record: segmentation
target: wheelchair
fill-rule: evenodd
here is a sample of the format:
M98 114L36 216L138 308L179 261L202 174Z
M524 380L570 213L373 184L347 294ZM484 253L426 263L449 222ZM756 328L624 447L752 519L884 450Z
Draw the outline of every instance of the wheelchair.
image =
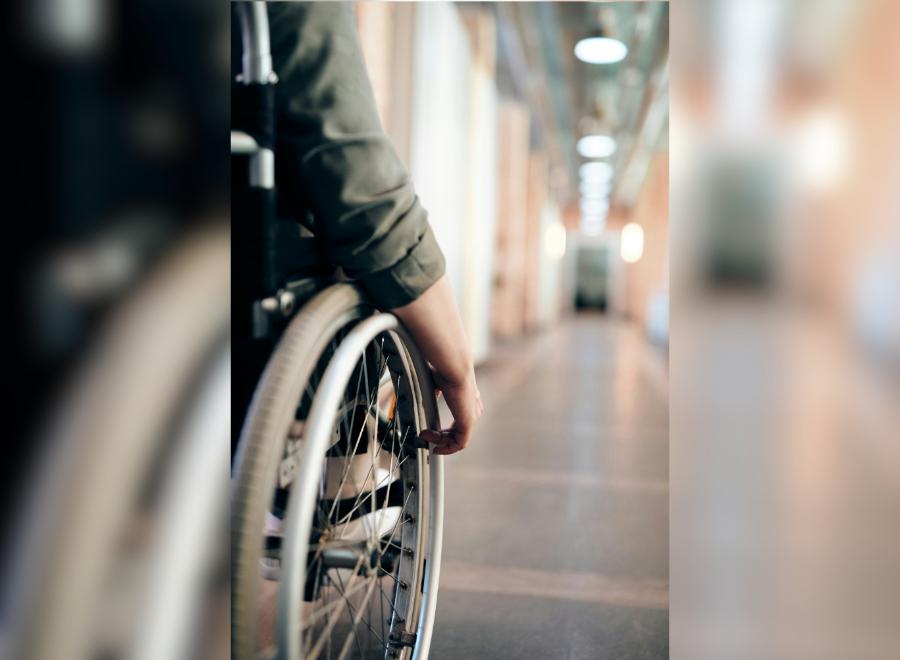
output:
M430 370L398 319L375 308L357 285L334 277L313 230L294 220L281 219L276 199L275 152L278 143L273 104L275 86L265 1L233 3L241 34L241 69L232 86L232 312L234 427L240 429L232 465L231 510L231 626L233 659L427 658L434 622L441 552L443 503L443 461L418 440L419 431L440 426Z

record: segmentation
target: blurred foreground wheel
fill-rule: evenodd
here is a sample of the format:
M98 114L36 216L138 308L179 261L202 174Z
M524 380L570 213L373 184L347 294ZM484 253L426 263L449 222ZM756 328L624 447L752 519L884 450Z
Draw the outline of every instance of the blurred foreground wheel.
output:
M225 628L225 585L218 580L226 560L219 535L225 535L228 457L223 448L229 437L230 363L228 283L230 242L224 222L183 238L109 315L45 424L43 452L29 481L14 546L4 568L2 631L5 656L26 659L116 657L143 658L214 657Z

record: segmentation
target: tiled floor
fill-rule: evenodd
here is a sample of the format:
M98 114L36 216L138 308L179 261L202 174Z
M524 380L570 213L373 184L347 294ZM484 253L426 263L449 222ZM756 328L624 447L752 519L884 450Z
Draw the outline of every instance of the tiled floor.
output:
M647 342L636 327L595 315L581 315L521 342L497 348L478 376L487 411L471 447L446 461L446 508L444 561L432 653L434 660L480 659L515 659L667 658L668 652L668 415L665 356Z

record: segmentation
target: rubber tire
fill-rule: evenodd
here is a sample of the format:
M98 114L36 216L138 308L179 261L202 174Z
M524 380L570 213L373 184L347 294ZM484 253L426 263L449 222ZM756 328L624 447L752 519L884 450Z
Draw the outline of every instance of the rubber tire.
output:
M231 625L232 659L256 660L258 583L265 515L275 487L278 467L288 431L305 386L336 332L350 323L375 312L356 286L342 283L331 286L311 299L290 322L268 362L253 396L240 436L231 489Z

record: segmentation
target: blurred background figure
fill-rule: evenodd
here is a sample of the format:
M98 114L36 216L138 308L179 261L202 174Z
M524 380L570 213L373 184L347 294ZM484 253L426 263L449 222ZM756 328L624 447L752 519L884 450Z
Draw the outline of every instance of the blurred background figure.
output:
M893 27L900 21L900 4L882 0L805 2L722 0L681 4L673 14L672 179L671 433L672 443L672 651L675 658L895 658L900 656L900 591L898 507L900 500L900 379L900 202L896 177L900 171L900 52Z
M358 3L357 14L361 40L384 126L406 164L442 249L477 363L486 413L468 449L447 461L444 555L432 652L435 658L666 657L668 646L668 436L666 347L668 342L668 3L655 2L581 3L433 3Z

